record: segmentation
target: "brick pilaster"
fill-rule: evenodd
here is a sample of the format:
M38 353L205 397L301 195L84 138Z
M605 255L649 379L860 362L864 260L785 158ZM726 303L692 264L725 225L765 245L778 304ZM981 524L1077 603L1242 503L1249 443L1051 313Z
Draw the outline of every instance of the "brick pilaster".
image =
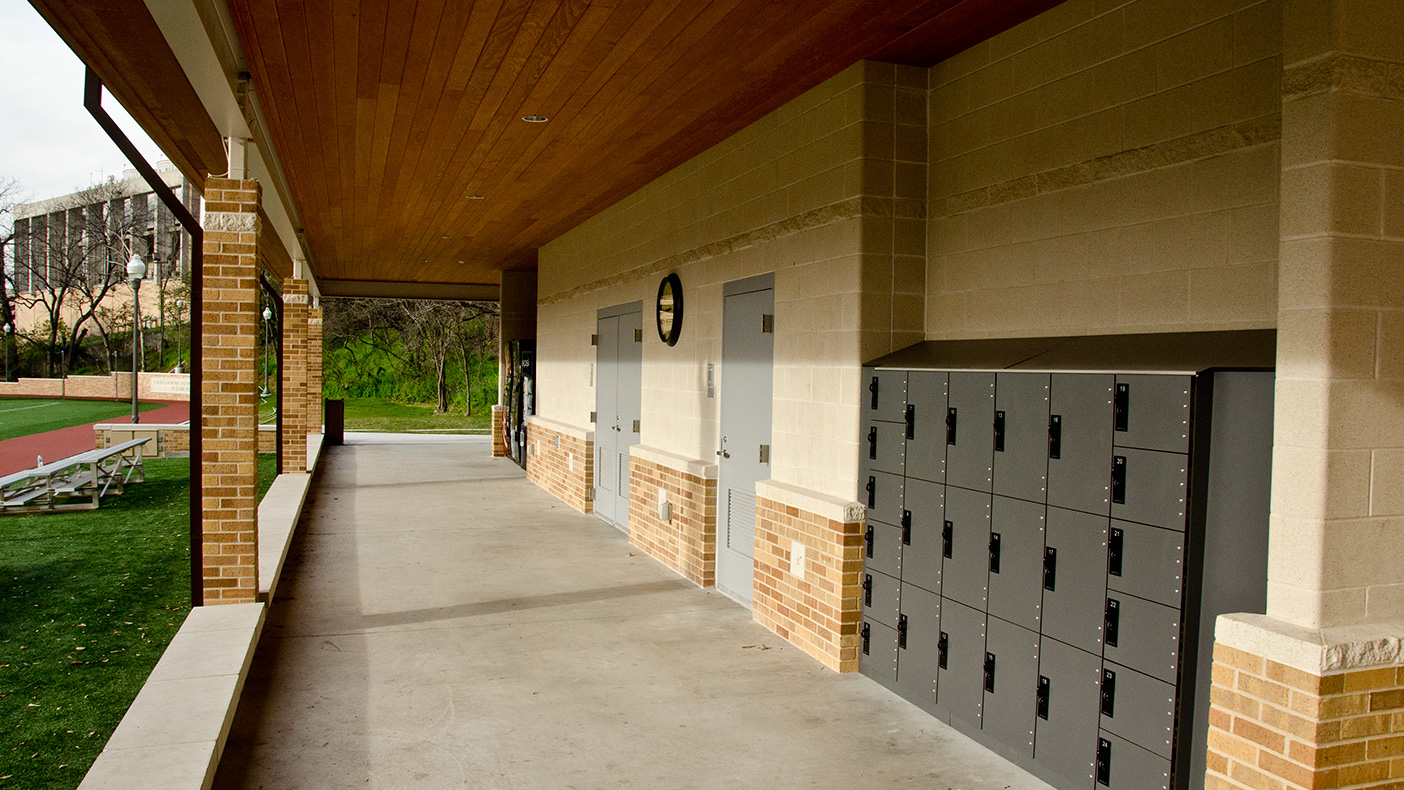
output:
M307 351L307 433L321 433L323 422L323 312L321 308L308 308Z
M257 181L209 177L206 183L203 251L202 410L198 418L203 443L198 472L202 482L203 568L204 604L255 602L257 595L257 406L258 264L257 251L260 187Z
M308 432L308 334L309 288L308 281L291 277L283 281L283 358L280 372L282 399L282 464L281 473L301 473L306 471L306 436Z

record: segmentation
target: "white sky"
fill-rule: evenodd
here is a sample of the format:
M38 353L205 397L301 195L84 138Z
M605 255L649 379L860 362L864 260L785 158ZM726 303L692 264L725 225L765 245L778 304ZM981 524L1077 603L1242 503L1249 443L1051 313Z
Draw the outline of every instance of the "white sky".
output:
M0 0L0 95L0 176L18 180L23 202L59 196L101 181L108 175L119 176L131 166L83 106L85 66L26 0ZM108 92L104 91L103 105L151 163L166 158Z

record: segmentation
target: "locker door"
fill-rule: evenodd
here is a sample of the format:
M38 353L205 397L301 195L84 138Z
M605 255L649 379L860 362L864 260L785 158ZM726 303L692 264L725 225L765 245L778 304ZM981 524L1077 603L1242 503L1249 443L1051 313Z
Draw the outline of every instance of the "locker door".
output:
M867 384L867 391L863 399L865 419L892 422L901 422L904 418L906 402L907 376L906 371L884 370L864 368Z
M901 475L904 469L906 427L904 423L893 423L874 421L867 421L860 444L860 465L870 470L877 470Z
M974 372L952 372L949 377L949 385L946 424L946 480L948 484L974 490L991 491L995 374Z
M1169 790L1171 762L1111 733L1103 732L1098 736L1097 787L1107 787L1111 790Z
M875 571L897 579L901 578L903 559L902 528L870 519L865 524L864 547L864 570L870 572Z
M893 525L901 524L904 504L904 481L900 474L894 474L875 471L870 471L861 487L860 496L865 497L864 501L867 506L867 518Z
M1057 777L1054 786L1072 788L1091 788L1093 784L1098 727L1101 661L1098 657L1050 638L1043 638L1040 645L1039 690L1036 706L1034 758L1037 764Z
M1116 432L1114 442L1120 446L1184 453L1188 451L1188 424L1190 413L1191 376L1119 375L1116 378L1114 427Z
M1037 632L1040 625L1043 588L1042 570L1045 544L1045 505L995 495L992 500L988 592L988 610L990 614L1014 624Z
M906 512L909 516L910 526L906 531L909 543L903 547L902 582L906 585L915 585L933 593L940 594L943 544L942 537L945 517L944 486L920 480L906 479L905 484Z
M1043 579L1043 608L1042 633L1096 655L1102 655L1102 631L1104 620L1106 582L1105 562L1107 542L1108 518L1049 506L1047 513Z
M906 445L906 477L944 483L946 477L946 429L948 374L944 372L914 371L907 374L907 396L911 417Z
M1185 527L1187 492L1187 455L1116 447L1113 452L1111 476L1112 497L1111 514L1113 518L1183 531Z
M898 661L898 640L896 630L876 621L864 619L860 627L860 672L892 690L896 691L896 677Z
M903 697L929 713L937 714L936 697L939 668L939 640L941 629L941 598L936 594L904 584L901 595L902 620L899 620L899 637L897 691Z
M1180 610L1131 596L1109 592L1105 606L1104 657L1119 664L1135 669L1169 683L1177 682L1181 615Z
M986 607L989 572L989 558L991 494L949 487L946 490L946 508L942 539L942 596L983 611Z
M1006 756L1017 761L1026 761L1033 756L1035 717L1038 686L1038 658L1039 636L1034 632L1008 623L991 616L987 623L986 653L984 669L983 722L982 729L1007 747Z
M1120 665L1103 661L1100 701L1101 711L1100 728L1126 739L1167 759L1171 757L1174 720L1175 687L1169 684Z
M1184 533L1127 522L1112 520L1109 538L1108 559L1108 589L1175 607L1181 607L1184 563Z
M1056 374L1051 377L1048 460L1048 503L1055 506L1105 515L1109 512L1109 477L1107 463L1112 454L1114 377L1110 375Z
M950 600L943 599L941 609L941 631L937 638L945 644L945 651L938 651L938 672L937 699L938 715L948 716L951 724L972 731L980 729L984 690L983 675L986 642L985 635L986 617L984 613Z
M894 629L898 626L900 612L900 581L881 572L864 570L862 584L863 616Z
M1046 502L1048 459L1050 378L1048 374L1022 373L998 373L996 378L993 432L993 493L1037 502Z

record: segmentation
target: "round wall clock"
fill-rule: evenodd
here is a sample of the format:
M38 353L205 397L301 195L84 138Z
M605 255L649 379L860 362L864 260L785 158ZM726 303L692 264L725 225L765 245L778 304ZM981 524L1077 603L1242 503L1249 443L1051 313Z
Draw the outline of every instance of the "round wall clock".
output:
M683 294L679 277L675 272L663 278L659 286L656 303L657 328L660 339L669 346L675 345L679 337L683 319Z

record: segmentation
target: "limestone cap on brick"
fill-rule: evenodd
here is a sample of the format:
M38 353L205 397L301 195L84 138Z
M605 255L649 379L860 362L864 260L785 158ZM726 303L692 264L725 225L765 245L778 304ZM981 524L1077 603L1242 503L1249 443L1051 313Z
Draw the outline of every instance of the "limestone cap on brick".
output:
M589 442L594 441L594 431L547 418L533 415L526 418L527 425L540 428L545 431L552 431L584 441ZM495 412L498 407L494 406Z
M794 485L773 480L763 480L756 484L756 497L770 500L841 523L855 523L865 519L866 509L861 503L799 487Z
M718 475L718 465L704 460L695 459L644 445L636 445L630 448L630 454L632 458L644 461L703 479L716 479Z
M1234 613L1217 617L1215 637L1217 643L1242 650L1318 676L1334 672L1380 666L1404 664L1404 622L1353 625L1319 629L1302 627L1260 614Z

